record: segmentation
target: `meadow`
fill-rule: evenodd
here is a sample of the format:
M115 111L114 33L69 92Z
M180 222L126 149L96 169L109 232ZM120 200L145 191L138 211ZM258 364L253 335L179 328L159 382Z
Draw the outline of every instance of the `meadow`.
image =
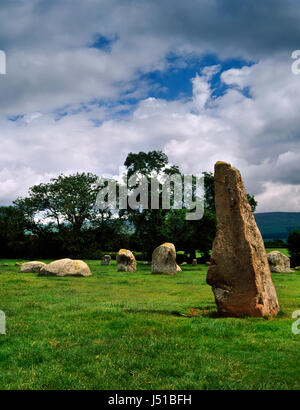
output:
M39 277L35 274L20 274L14 260L0 260L0 269L0 309L6 313L6 335L0 335L0 389L300 389L300 335L295 335L291 332L292 312L300 308L300 272L285 274L272 274L282 309L276 318L218 318L211 288L205 282L207 265L182 266L183 271L174 276L151 275L149 266L138 262L137 273L118 273L114 260L111 266L101 266L99 261L87 261L94 275L86 278L72 277Z

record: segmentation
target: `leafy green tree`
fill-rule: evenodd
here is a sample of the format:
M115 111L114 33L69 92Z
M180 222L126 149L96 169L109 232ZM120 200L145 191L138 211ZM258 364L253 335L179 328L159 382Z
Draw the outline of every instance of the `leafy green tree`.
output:
M168 210L160 209L151 209L151 180L156 179L160 176L172 175L179 172L179 167L168 165L168 157L161 151L152 151L147 153L143 152L136 153L129 153L124 164L127 169L127 179L134 175L145 176L148 182L148 209L139 209L135 210L130 208L120 213L121 216L126 215L130 224L134 225L134 230L132 242L139 246L139 250L143 252L144 258L150 259L153 249L160 244L167 240L167 233L165 227L165 220ZM161 200L161 191L159 194Z
M149 209L127 210L128 219L133 225L135 229L133 236L134 243L138 244L145 257L149 259L154 248L163 242L168 241L173 242L178 250L183 250L188 254L190 259L195 258L196 254L196 250L200 250L206 259L208 259L216 228L214 212L209 209L214 209L214 197L213 178L212 174L206 173L205 178L208 182L205 186L205 195L210 201L210 206L205 210L204 217L198 221L190 221L186 220L187 209L174 209L171 196L171 209L151 209L150 197L151 191L151 180L157 178L161 180L172 175L177 175L181 176L179 167L168 163L168 157L160 151L152 151L148 153L142 152L136 154L130 153L126 159L125 164L127 168L129 177L136 173L139 173L147 178L149 190L148 194L149 204ZM159 196L161 205L162 192L160 189Z
M293 267L298 266L300 265L300 231L298 230L294 230L289 233L287 240L287 246L291 259L291 264Z
M214 175L210 172L203 172L204 180L204 185L205 205L205 209L206 209L214 213L215 213L215 196L214 179Z
M1 257L5 258L10 257L16 257L17 252L23 247L26 240L25 231L25 222L24 217L22 212L16 208L12 206L2 206L0 209L0 253Z
M265 248L286 248L286 243L281 239L276 239L272 240L268 240L264 242L265 246Z
M176 249L184 251L185 259L189 259L190 263L196 256L197 249L202 255L203 261L208 261L210 257L209 255L216 232L216 217L214 213L209 210L205 209L203 217L201 219L192 221L186 220L185 215L188 210L185 209L181 210L172 210L167 217L167 227L168 237L175 238L173 239Z
M128 178L134 174L139 173L149 178L150 178L153 173L158 174L164 169L165 169L168 163L168 156L161 151L151 151L147 153L144 152L134 153L131 152L128 154L124 164L127 169L127 174Z
M258 203L255 199L255 197L253 195L247 194L248 201L250 205L252 212L254 213L257 207Z
M52 178L49 183L41 183L30 188L28 197L24 198L18 198L14 203L15 207L21 211L25 217L27 229L41 237L47 232L52 231L58 232L59 236L70 255L76 255L80 254L86 245L83 233L90 228L91 224L94 224L103 222L103 217L96 205L96 197L99 190L98 179L96 175L89 173L78 173L70 176L60 175L56 178Z
M101 251L116 251L121 247L130 246L132 249L142 251L145 258L150 259L154 248L165 241L174 242L178 250L183 250L190 259L194 258L197 250L203 253L203 258L208 259L216 229L216 223L214 197L214 176L210 173L204 172L205 194L205 206L203 219L194 221L186 220L187 209L175 209L175 193L171 199L170 209L161 209L163 195L162 184L167 177L176 175L182 177L178 166L169 164L167 155L160 151L129 153L125 161L128 178L137 173L139 178L145 177L148 182L148 209L130 209L117 211L110 208L109 204L104 210L98 208L96 201L96 197L103 184L96 175L89 173L79 173L67 176L60 175L49 182L36 185L30 188L28 197L16 199L13 207L2 207L0 213L0 242L8 254L8 247L23 257L36 256L48 258L62 256L99 258ZM160 205L159 209L151 209L151 182L155 181ZM257 204L253 196L247 195L253 212ZM131 196L135 194L131 186Z

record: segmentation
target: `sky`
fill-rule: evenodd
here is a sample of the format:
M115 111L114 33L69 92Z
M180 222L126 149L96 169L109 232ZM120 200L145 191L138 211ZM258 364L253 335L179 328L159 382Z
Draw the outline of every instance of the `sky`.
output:
M292 51L300 49L300 2L295 0L131 0L0 0L0 49L6 53L7 74L0 77L0 205L8 205L19 196L25 196L32 185L48 181L62 173L92 172L98 175L117 175L129 152L164 150L172 164L179 165L183 172L198 174L204 171L213 171L215 161L225 161L240 169L247 189L259 201L257 212L300 211L300 76L292 72Z

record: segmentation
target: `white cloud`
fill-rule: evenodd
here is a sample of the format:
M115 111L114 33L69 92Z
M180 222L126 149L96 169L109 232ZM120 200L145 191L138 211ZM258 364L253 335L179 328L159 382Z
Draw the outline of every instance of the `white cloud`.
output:
M222 73L221 77L224 82L229 85L236 85L240 87L238 88L244 88L248 83L249 82L248 77L249 76L251 72L251 68L247 66L246 66L241 69L232 68Z
M300 46L300 29L299 24L300 8L296 2L283 0L268 0L258 7L250 0L244 0L241 6L230 0L216 2L207 0L178 2L171 0L155 1L133 0L75 0L64 2L57 0L48 1L42 0L12 1L2 0L0 8L0 30L1 46L7 52L7 77L0 80L0 115L16 115L34 111L45 111L57 108L66 104L74 104L89 101L95 98L117 98L122 92L130 90L132 83L139 79L139 74L156 69L162 69L167 66L166 56L170 54L200 56L207 52L216 54L222 58L243 57L250 60L256 60L269 54L277 54L283 51L287 53ZM98 33L116 40L110 53L100 50L87 48ZM227 81L243 81L235 76L243 77L245 70L227 73Z
M277 201L278 207L283 206L294 211L299 199L295 198L299 192L299 142L297 131L300 127L300 120L294 107L296 101L300 101L300 87L296 89L297 78L288 73L277 89L275 80L288 69L288 63L283 61L263 61L248 70L248 84L254 96L251 100L237 90L230 89L211 106L203 104L211 99L211 90L206 76L197 75L193 80L193 98L189 100L168 101L154 98L148 98L140 102L133 113L124 119L107 119L108 112L105 107L89 106L87 110L64 116L57 122L54 114L34 113L14 122L2 121L0 141L3 148L0 154L0 159L5 168L2 178L3 183L0 189L1 198L5 201L15 198L17 194L24 193L24 187L61 172L68 173L80 171L90 171L100 174L105 173L116 174L129 151L163 149L169 156L172 162L180 165L184 172L200 172L213 169L214 163L218 160L225 160L240 168L251 193L257 194L260 204L259 211L266 211L274 208L272 200L276 187L286 183L288 188L295 186L294 202ZM280 65L282 70L271 71L266 82L261 79L273 64ZM272 108L264 103L270 99L269 94L274 95L278 94ZM95 127L91 119L97 118L103 121L100 127ZM12 181L25 174L21 184ZM285 190L277 189L276 196ZM279 99L280 95L286 95L284 100ZM288 119L285 111L289 112ZM293 181L295 185L287 183Z
M268 210L268 212L278 212L278 210L285 212L299 212L300 208L300 185L282 184L281 183L265 182L263 185L264 190L261 194L257 195L258 202L264 204L264 208Z

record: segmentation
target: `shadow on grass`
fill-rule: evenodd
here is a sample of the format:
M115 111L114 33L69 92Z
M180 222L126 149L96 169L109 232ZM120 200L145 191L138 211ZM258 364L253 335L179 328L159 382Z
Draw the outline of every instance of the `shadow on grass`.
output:
M122 312L136 314L142 313L143 315L144 313L149 314L157 314L169 316L183 317L187 318L196 317L217 318L221 318L218 313L217 311L210 311L197 308L189 308L188 310L187 308L187 313L185 313L178 311L159 310L147 309L126 309Z
M162 310L144 309L137 309L131 308L133 309L124 309L123 312L127 313L136 314L140 314L138 313L145 314L143 313L150 314L159 314L163 315L172 316L180 312L169 311L167 310Z

